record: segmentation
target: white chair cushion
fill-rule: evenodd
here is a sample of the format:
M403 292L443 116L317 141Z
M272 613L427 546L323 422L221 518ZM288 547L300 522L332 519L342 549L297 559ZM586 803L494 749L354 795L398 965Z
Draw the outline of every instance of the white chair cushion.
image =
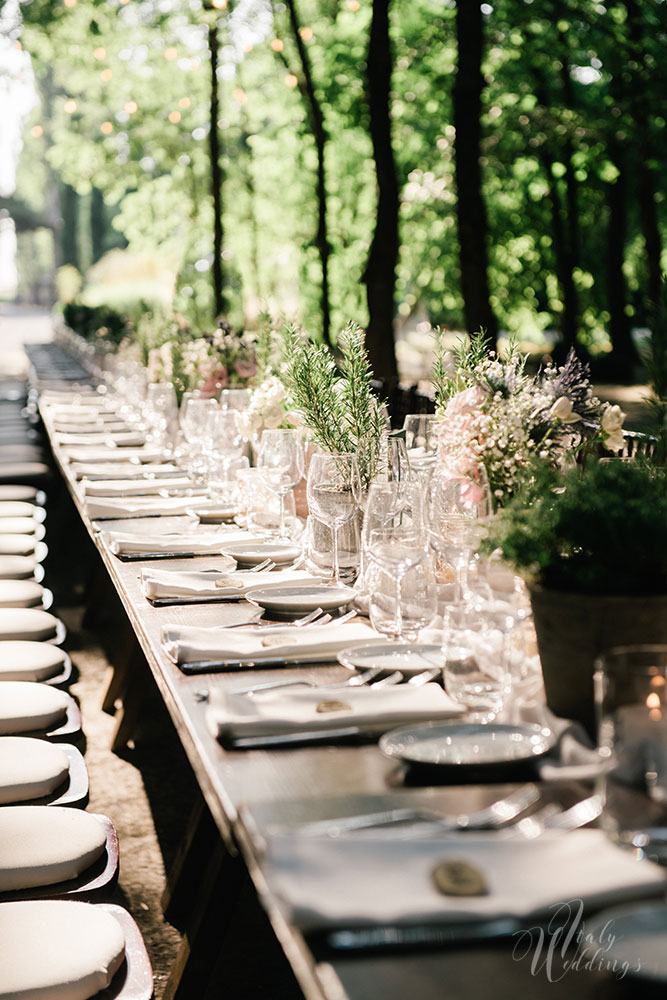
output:
M16 640L0 642L0 681L44 681L62 672L66 657L64 652L52 644L35 641Z
M0 532L8 534L34 534L37 527L37 522L31 517L2 517L0 514Z
M0 484L0 501L7 502L33 502L37 499L38 490L34 487L26 485Z
M87 869L103 854L106 844L106 831L96 817L80 810L65 807L34 805L17 805L0 808L0 892L52 885L75 878Z
M18 555L29 556L35 552L36 539L34 535L15 534L3 532L2 524L0 527L0 555Z
M0 608L20 608L33 607L42 603L44 591L42 586L34 581L24 580L0 580Z
M58 621L53 615L38 609L30 608L0 608L0 641L7 640L42 640L52 638L56 633Z
M14 555L0 555L0 580L7 579L15 580L20 579L26 579L33 576L36 568L36 561L32 556Z
M109 913L91 904L72 901L46 900L0 903L0 937L4 957L0 965L0 996L5 1000L86 1000L107 987L122 964L125 953L125 939L120 923Z
M33 504L25 501L4 501L0 496L0 519L12 517L13 518L17 517L22 518L34 518L36 512L38 508Z
M5 805L39 798L49 795L62 785L69 773L69 759L66 754L60 747L45 740L22 737L5 736L0 738L0 804Z
M13 735L30 732L46 731L57 728L65 721L69 699L65 693L53 687L29 682L11 681L2 684L0 691L0 735Z

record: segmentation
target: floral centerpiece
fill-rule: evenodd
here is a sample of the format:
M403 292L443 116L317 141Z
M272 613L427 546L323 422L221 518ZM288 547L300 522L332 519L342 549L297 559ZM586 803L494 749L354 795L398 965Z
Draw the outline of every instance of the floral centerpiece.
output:
M167 337L162 344L151 349L148 356L148 371L150 381L172 381L179 397L187 390L199 390L205 395L214 396L220 389L246 386L257 372L254 349L255 341L253 334L234 331L225 321L221 321L215 330L198 335L177 319L170 327Z
M439 461L451 475L470 480L468 490L472 503L478 499L485 473L495 506L502 506L516 492L524 473L536 459L555 465L562 465L582 451L598 444L612 452L621 452L624 443L622 427L625 416L620 407L603 404L593 395L587 367L570 351L564 366L546 365L533 376L526 371L527 356L520 353L512 343L503 359L493 351L483 333L477 333L467 343L461 342L453 354L448 354L439 340L434 373L436 412L440 418Z

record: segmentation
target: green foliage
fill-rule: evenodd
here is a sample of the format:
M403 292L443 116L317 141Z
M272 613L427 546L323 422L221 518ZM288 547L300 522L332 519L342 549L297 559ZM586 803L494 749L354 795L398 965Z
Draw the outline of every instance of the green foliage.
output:
M106 306L91 307L77 302L66 303L63 309L63 318L68 326L87 340L104 339L117 346L132 333L132 324L128 317Z
M652 332L641 352L642 358L647 370L651 394L649 400L653 413L655 432L658 439L657 446L658 459L667 465L667 275L663 275L660 300L653 313Z
M667 469L634 461L611 460L606 462L589 462L584 471L574 470L563 480L556 471L543 467L536 468L520 493L498 514L489 544L500 548L505 559L530 581L546 588L578 593L619 594L667 593Z
M316 444L332 454L356 453L362 482L368 486L377 466L383 425L378 403L371 386L372 374L364 344L364 333L355 323L349 323L341 333L338 344L341 355L339 368L327 347L303 340L294 326L285 327L286 361L283 371L283 380L296 410L300 412Z

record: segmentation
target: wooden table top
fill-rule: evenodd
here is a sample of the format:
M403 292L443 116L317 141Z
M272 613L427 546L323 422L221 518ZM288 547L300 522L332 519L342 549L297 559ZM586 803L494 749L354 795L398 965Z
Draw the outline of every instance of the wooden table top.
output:
M98 549L138 639L216 824L230 850L240 850L276 934L307 1000L370 1000L374 998L436 1000L449 996L466 1000L478 997L482 982L498 997L547 997L556 999L575 988L581 997L624 997L624 987L606 973L577 970L553 983L543 972L533 975L530 960L514 960L511 940L428 950L376 955L320 953L284 917L267 886L262 871L263 832L270 823L289 824L300 820L345 814L349 797L372 796L373 809L382 805L381 795L403 796L409 804L424 804L455 813L484 806L509 791L507 786L470 786L406 787L400 767L382 756L376 745L347 745L236 751L224 750L208 731L205 722L205 704L198 693L203 690L228 689L277 677L275 669L235 671L186 677L166 656L159 639L163 624L210 626L249 619L256 610L245 603L153 607L145 598L140 586L141 567L180 568L214 568L220 561L214 556L146 562L122 562L106 547L86 513L75 478L69 470L45 409L43 415L57 462L81 516ZM334 664L280 669L280 677L303 676L324 682L349 676L343 668ZM145 519L100 522L102 528L145 526ZM184 519L161 519L168 527L177 527Z

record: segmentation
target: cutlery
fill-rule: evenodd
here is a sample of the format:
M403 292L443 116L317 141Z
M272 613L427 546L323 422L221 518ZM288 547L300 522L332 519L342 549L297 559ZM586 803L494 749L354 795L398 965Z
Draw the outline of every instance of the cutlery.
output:
M539 799L540 793L536 785L528 783L504 798L483 809L467 814L463 813L456 816L443 816L432 810L421 808L398 808L307 823L297 827L299 834L338 836L345 833L406 823L420 823L419 832L463 831L469 829L498 829L510 823Z
M521 820L510 830L506 831L507 835L521 837L528 839L535 839L550 831L570 831L586 825L599 817L602 810L602 801L600 796L594 795L578 802L567 810L554 809L548 807L542 812Z
M314 624L324 624L331 621L331 615L324 613L322 608L316 608L308 614L299 619L282 622L259 620L253 620L217 626L220 629L229 629L248 626L252 626L258 628L279 628L290 627L299 628Z
M307 678L276 681L257 684L247 687L233 690L232 694L251 694L258 691L268 690L292 686L304 686L326 690L369 685L385 668L376 667L352 676L344 681L328 685L323 685Z
M277 564L269 558L267 558L250 569L245 572L256 573L263 571L269 571L275 569Z
M453 943L509 937L522 930L525 924L516 917L502 917L497 919L462 923L419 924L408 926L385 926L365 928L346 928L333 931L326 935L326 945L336 951L356 951L380 949L406 949L428 947L439 947ZM531 922L531 927L536 926L535 922Z

